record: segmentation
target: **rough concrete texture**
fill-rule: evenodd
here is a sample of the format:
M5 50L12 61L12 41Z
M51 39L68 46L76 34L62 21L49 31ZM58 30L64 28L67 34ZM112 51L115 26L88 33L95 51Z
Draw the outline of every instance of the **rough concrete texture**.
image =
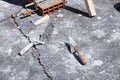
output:
M118 0L94 0L95 8L96 8L97 16L92 18L88 17L87 11L83 0L68 0L68 2L64 8L50 15L51 20L47 22L39 25L38 26L28 25L29 21L33 19L35 20L42 16L35 15L22 19L15 19L17 20L10 19L1 23L0 24L0 76L0 80L50 80L48 79L57 80L119 80L120 78L120 48L120 13L119 11L115 9L114 5L120 3L120 1ZM37 45L36 47L37 49L32 48L23 56L19 56L18 53L21 49L31 41L31 42L38 41L39 39L39 35L41 35L44 31L46 27L48 22L50 22L54 23L55 27L51 37L48 42L44 45ZM76 56L70 53L65 43L69 41L69 36L70 36L76 41L78 45L85 55L87 59L87 64L82 66ZM10 2L6 0L0 2L4 3L5 5L1 4L3 5L0 9L1 10L0 14L5 14L0 16L0 19L4 19L4 18L8 17L3 15L11 14L11 12L14 12L13 7L8 7L11 6L15 6L15 11L19 10L20 5L14 3L15 0L12 0L13 2ZM17 26L21 26L18 30ZM3 8L6 7L7 11Z
M0 20L4 19L8 17L12 14L19 12L22 7L20 6L24 5L24 2L26 1L22 0L0 0L0 6L1 4L0 11Z
M6 21L2 23L0 23L0 80L34 80L34 78L38 78L35 80L43 79L47 79L47 78L43 71L42 72L42 67L37 64L35 60L31 55L32 54L26 54L26 58L25 56L22 56L22 57L18 55L18 53L22 48L28 44L28 41L21 33L17 28L13 22L12 20L10 21ZM32 50L27 53L35 53ZM40 76L37 76L38 75Z

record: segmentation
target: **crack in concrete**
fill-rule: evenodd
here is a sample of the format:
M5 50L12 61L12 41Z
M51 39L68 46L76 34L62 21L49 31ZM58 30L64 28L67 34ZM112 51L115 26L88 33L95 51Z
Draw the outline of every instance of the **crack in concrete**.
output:
M31 42L30 37L28 36L19 28L19 30L24 37L29 41L30 44Z
M45 74L49 79L50 80L52 80L52 78L47 72L43 64L41 62L40 55L39 53L36 57L33 53L32 56L36 59L40 66L42 66L43 70L43 71ZM20 32L29 42L30 44L31 42L30 37L25 34L22 30L23 29L18 28ZM13 19L14 23L17 27L19 26L17 22L16 23L15 19ZM36 50L37 50L36 45L35 45L32 47Z
M18 28L18 29L23 36L29 41L30 44L31 42L31 41L29 37L29 36L26 35L22 30L23 29ZM19 27L18 23L14 20L16 19L13 19L14 22L17 27Z
M11 16L4 19L0 20L0 23L7 21L10 21L8 20L13 18L11 17Z
M41 60L42 59L38 58L37 59L39 63L42 67L44 72L49 79L52 80L52 77L49 75L44 66L41 62Z
M49 79L50 80L52 80L52 78L48 73L46 70L45 66L41 63L40 54L34 55L36 54L32 53L32 56L36 59L40 66L41 64L43 71ZM37 50L36 48L35 50Z

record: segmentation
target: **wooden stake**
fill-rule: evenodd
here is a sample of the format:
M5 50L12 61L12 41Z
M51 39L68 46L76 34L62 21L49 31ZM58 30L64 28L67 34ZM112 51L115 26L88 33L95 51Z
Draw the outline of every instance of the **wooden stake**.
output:
M96 16L96 13L94 5L92 0L85 0L86 6L90 17L91 16Z

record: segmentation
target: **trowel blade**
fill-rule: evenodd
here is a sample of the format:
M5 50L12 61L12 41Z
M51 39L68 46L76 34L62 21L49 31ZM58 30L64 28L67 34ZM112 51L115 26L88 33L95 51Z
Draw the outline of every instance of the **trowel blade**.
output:
M69 36L69 42L73 47L77 46L77 44L71 36Z
M49 22L45 30L41 36L40 37L40 41L45 41L43 42L49 41L49 40L54 29L54 27L53 23Z

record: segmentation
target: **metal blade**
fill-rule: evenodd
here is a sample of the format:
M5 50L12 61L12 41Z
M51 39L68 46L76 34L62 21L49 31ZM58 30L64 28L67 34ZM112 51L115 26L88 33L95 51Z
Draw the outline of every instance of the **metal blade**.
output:
M43 42L49 41L49 40L54 29L54 27L53 23L49 22L45 30L41 36L40 37L40 41L45 41Z
M69 38L69 42L72 46L76 47L74 46L77 46L77 44L70 35Z

